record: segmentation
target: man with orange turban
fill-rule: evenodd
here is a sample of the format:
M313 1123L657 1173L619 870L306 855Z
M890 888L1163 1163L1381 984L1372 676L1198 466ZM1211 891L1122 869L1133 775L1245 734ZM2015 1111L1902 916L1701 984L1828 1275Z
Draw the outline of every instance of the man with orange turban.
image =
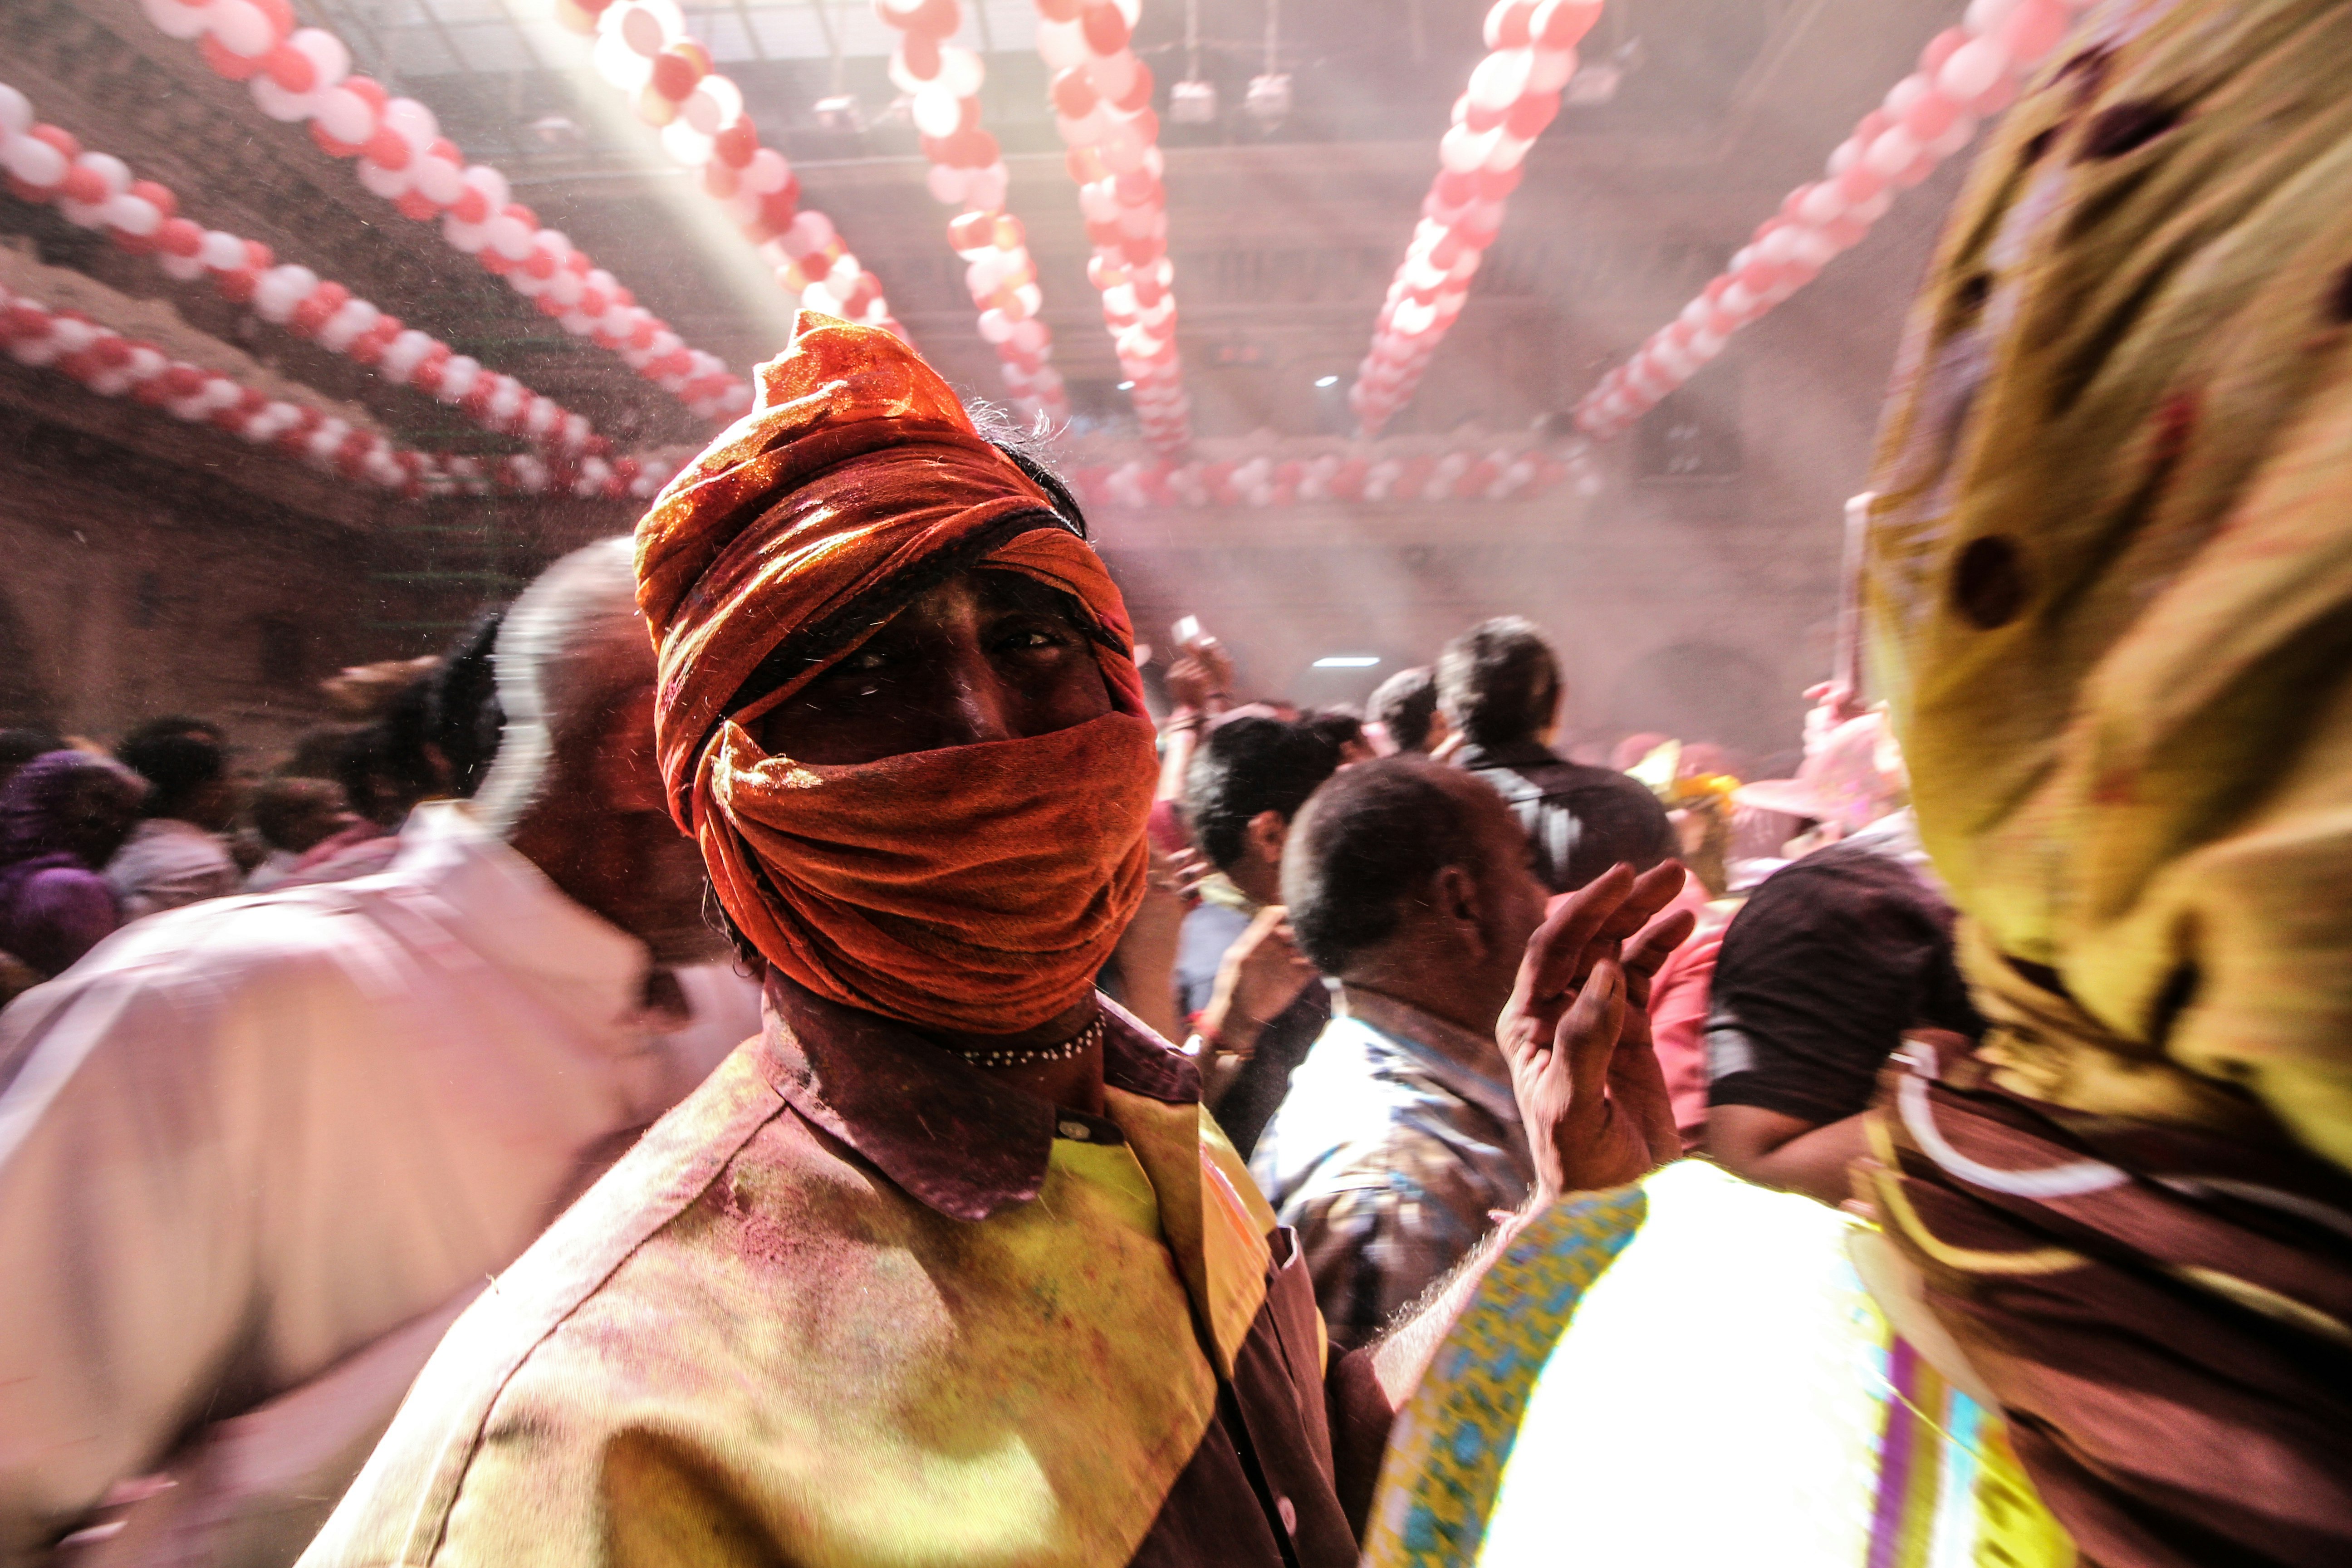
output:
M575 1207L457 1324L306 1563L579 1563L1349 1564L1391 1415L1498 1248L1374 1354L1331 1363L1303 1258L1200 1103L1194 1065L1097 995L1093 982L1141 896L1156 764L1123 605L1060 485L980 437L943 382L888 333L805 316L788 353L763 368L758 405L666 489L638 528L639 597L659 652L657 746L675 817L699 843L733 930L766 968L766 1027ZM1587 1252L1622 1246L1639 1197L1556 1199L1631 1182L1675 1145L1639 1008L1650 974L1687 925L1670 918L1629 944L1680 879L1619 869L1538 932L1506 1030L1542 1180L1538 1201L1505 1226L1500 1279L1562 1214L1587 1215Z

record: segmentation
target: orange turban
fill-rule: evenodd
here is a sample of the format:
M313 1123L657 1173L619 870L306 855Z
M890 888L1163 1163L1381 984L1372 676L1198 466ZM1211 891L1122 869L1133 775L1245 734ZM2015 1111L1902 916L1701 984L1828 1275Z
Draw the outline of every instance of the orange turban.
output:
M1021 468L979 436L951 390L892 334L803 312L788 352L759 370L755 407L667 486L636 529L639 598L657 650L656 746L673 816L698 841L722 905L771 963L819 995L925 1026L1004 1035L1042 1024L1083 999L1141 898L1155 763L1126 608L1100 560ZM1115 712L1052 734L826 767L766 753L747 727L886 625L916 590L962 566L1016 571L1070 595L1087 609ZM739 706L743 685L780 645L824 626L856 627L820 647L779 687Z

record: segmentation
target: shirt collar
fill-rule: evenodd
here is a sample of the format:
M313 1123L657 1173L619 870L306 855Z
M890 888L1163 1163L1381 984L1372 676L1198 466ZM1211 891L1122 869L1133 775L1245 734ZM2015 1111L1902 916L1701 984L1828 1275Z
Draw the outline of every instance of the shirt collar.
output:
M1478 1105L1505 1122L1517 1125L1521 1118L1505 1059L1494 1041L1394 996L1341 984L1335 1010L1412 1054L1416 1067L1448 1090Z
M1037 1196L1045 1178L1058 1117L1052 1104L1008 1085L892 1020L832 1004L771 970L763 995L765 1027L756 1047L769 1082L802 1116L869 1161L908 1194L946 1217L976 1221ZM1117 1005L1105 999L1104 1079L1108 1086L1174 1106L1194 1104L1200 1099L1197 1068Z
M659 1025L649 1018L646 1002L652 958L642 942L568 898L534 864L480 825L462 803L446 801L420 804L403 826L396 856L384 872L344 886L383 890L415 889L433 900L440 919L460 941L498 972L529 987L551 1007L593 1035L635 1037Z
M1453 760L1464 769L1530 766L1560 763L1563 760L1536 739L1528 739L1491 747L1466 744L1458 751Z

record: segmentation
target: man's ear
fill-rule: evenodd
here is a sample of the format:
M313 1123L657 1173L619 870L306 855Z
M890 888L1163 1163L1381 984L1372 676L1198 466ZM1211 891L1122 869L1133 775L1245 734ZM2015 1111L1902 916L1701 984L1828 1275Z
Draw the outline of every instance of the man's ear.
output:
M1246 842L1266 864L1278 866L1281 861L1289 826L1288 821L1270 807L1250 819L1245 831Z
M1455 864L1441 868L1431 880L1430 906L1433 915L1467 942L1483 947L1486 938L1483 910L1476 879L1465 868Z

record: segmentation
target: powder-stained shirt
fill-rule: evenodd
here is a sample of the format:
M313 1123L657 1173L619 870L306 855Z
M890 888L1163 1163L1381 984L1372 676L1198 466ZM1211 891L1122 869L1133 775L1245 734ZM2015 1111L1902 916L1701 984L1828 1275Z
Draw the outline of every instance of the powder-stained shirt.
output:
M1357 1546L1334 1492L1324 1400L1325 1348L1303 1260L1200 1105L1192 1062L1117 1014L1105 1045L1106 1116L1060 1112L887 1020L841 1008L772 974L768 1026L626 1156L461 1318L304 1563L312 1568L434 1563L445 1568L693 1560L853 1567L923 1563L1349 1568Z
M66 976L27 993L0 1016L0 1562L11 1563L69 1528L119 1480L164 1467L180 1478L173 1507L216 1480L232 1490L198 1507L216 1531L267 1515L293 1534L276 1557L289 1562L352 1475L434 1342L363 1390L339 1389L330 1422L306 1405L293 1431L216 1473L182 1442L208 1422L245 1417L436 1312L514 1258L572 1194L757 1026L756 992L731 973L709 967L679 977L687 1007L646 1008L650 960L642 943L566 899L529 862L446 803L418 809L390 871L357 881L204 903L142 920L105 941Z
M1396 999L1360 988L1342 987L1340 1007L1292 1080L1292 1091L1260 1141L1252 1168L1283 1222L1297 1228L1333 1343L1352 1348L1371 1340L1466 1256L1493 1227L1492 1213L1518 1209L1533 1186L1534 1170L1507 1066L1495 1042Z

